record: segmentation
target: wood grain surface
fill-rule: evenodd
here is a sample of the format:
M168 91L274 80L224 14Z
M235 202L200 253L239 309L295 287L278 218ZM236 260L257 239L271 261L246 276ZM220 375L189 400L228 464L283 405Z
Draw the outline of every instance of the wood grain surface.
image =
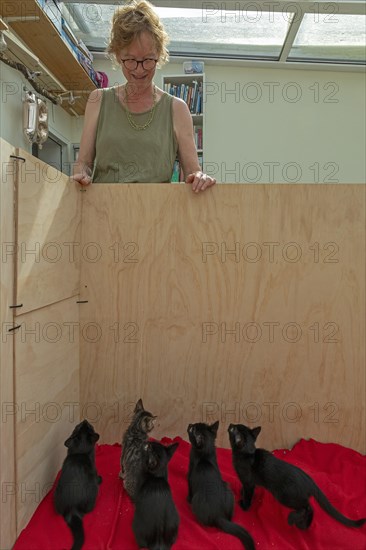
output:
M104 442L118 442L128 424L134 402L141 396L147 409L159 416L154 436L187 436L186 429L189 422L221 420L217 445L228 447L227 427L230 421L262 426L262 445L268 448L290 447L302 437L340 443L365 452L365 187L356 185L232 185L218 186L200 195L193 194L189 186L149 185L102 185L92 185L83 196L82 235L81 298L88 300L81 308L81 402L100 404L96 426Z
M0 165L2 170L0 192L0 231L1 251L0 276L0 314L1 318L0 373L0 390L1 412L0 435L0 465L1 487L0 518L0 549L12 548L16 534L16 496L17 490L15 474L15 427L14 386L14 366L13 359L14 347L13 316L14 294L15 257L14 253L15 233L14 200L14 191L16 175L16 161L12 160L10 156L15 154L15 148L0 138Z
M80 190L67 176L24 151L19 149L18 155L25 158L25 162L19 164L18 199L17 278L17 300L24 306L16 312L21 314L78 294L79 290L80 233L81 203Z
M15 335L16 373L15 401L16 405L16 473L18 489L17 500L18 533L24 528L40 501L50 489L66 455L65 441L79 421L80 415L79 390L79 308L76 298L72 297L54 304L17 316L17 325L20 326Z

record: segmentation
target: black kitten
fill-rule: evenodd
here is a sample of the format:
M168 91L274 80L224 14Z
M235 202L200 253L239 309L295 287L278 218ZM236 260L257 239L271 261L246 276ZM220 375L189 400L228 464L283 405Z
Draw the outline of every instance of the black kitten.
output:
M99 437L92 425L85 420L76 426L71 435L65 442L65 446L68 448L67 455L63 463L60 477L55 491L54 500L56 511L63 516L73 535L74 542L71 550L78 550L82 548L84 541L84 533L82 519L85 514L93 510L102 478L98 476L95 464L95 444Z
M294 509L288 516L288 523L302 529L306 529L310 526L313 516L313 510L309 502L309 497L314 497L325 512L344 525L351 527L360 527L365 523L366 519L352 520L346 517L333 507L324 494L315 483L303 470L276 457L266 450L262 449L256 449L255 442L262 427L251 429L243 425L230 424L228 429L232 452L233 465L242 484L242 499L239 504L246 511L250 506L256 484L270 491L277 500L285 506Z
M151 550L169 550L176 540L179 526L179 516L173 501L168 479L168 463L179 445L177 442L166 447L158 442L149 442L144 445L142 457L142 465L138 487L136 491L135 504L135 513L132 525L136 540L140 548L147 548Z
M142 451L148 439L148 433L151 432L154 426L154 421L156 417L144 409L143 404L140 398L135 406L133 418L122 439L121 470L119 475L123 480L125 489L132 499L134 499L141 469Z
M189 438L192 445L190 455L188 478L189 492L187 501L191 503L193 513L202 524L209 526L215 526L222 530L239 538L246 550L255 550L254 542L251 536L245 529L231 521L234 509L234 496L229 486L222 478L217 463L215 443L219 422L210 425L203 423L189 424L188 429Z

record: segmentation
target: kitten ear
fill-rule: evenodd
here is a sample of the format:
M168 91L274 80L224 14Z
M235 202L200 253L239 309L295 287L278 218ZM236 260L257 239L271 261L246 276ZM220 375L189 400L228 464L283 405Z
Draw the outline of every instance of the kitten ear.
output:
M168 460L170 460L174 454L180 443L176 442L172 444L166 447L166 448L168 455Z
M217 435L217 433L219 425L219 421L216 421L215 423L210 426L211 431L216 435Z
M255 439L256 440L261 430L261 426L257 427L251 430L252 433Z
M137 402L135 406L134 413L136 413L144 410L143 403L142 404L142 399L140 398Z

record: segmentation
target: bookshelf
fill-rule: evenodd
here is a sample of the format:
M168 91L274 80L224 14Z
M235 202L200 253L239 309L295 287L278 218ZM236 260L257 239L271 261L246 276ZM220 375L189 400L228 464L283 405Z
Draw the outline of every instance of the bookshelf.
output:
M71 46L64 40L60 33L61 13L57 16L56 21L51 21L41 6L46 2L34 0L8 1L4 2L0 0L0 16L8 26L29 48L33 54L34 60L39 61L39 66L36 62L29 66L30 60L20 48L15 48L13 40L9 46L9 51L3 52L11 59L22 62L31 70L39 70L45 68L49 70L49 75L44 71L40 78L37 77L37 81L51 92L73 91L77 98L73 106L63 103L62 107L72 115L83 115L89 93L97 87L73 53ZM57 13L57 5L55 5L55 13Z
M182 99L187 103L192 117L195 140L198 157L201 166L203 166L203 157L205 141L204 138L204 105L203 96L205 77L204 73L194 74L183 74L164 75L162 80L164 91ZM178 160L176 163L172 181L174 182L181 181L181 177Z

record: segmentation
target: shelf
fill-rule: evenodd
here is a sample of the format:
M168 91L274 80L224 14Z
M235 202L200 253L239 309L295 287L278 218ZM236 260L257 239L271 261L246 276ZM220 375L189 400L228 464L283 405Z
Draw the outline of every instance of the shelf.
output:
M203 100L202 96L203 92L203 74L188 75L185 74L181 75L167 75L163 77L163 89L175 97L182 99L186 102L190 110L192 118L196 118L193 123L201 125L200 118L202 121Z
M184 83L191 82L195 80L202 81L204 76L204 74L200 73L195 73L189 74L181 73L183 74L179 74L165 75L164 78L165 81L170 81L174 84L184 82Z
M198 103L201 107L197 110L202 110L204 105L203 98L205 77L203 73L188 74L182 73L182 74L163 75L163 89L175 97L185 100L190 110L196 110L197 102L197 95L200 90L200 99ZM204 127L204 113L196 114L191 112L194 129L196 143L196 148L200 163L203 164L204 148L197 148L197 144L205 146ZM176 182L182 180L182 175L180 169L179 162L176 160L172 181ZM184 84L183 88L179 87ZM198 82L198 85L193 84Z
M8 30L8 26L6 24L3 20L3 19L0 18L0 31Z
M97 87L72 52L68 45L62 38L55 26L39 6L35 0L23 0L21 1L9 1L0 3L0 15L5 21L9 28L14 31L62 86L65 91L73 91L75 96L81 96L72 106L65 102L61 106L72 115L72 110L78 115L83 115L89 93ZM61 91L57 86L53 89L49 89L50 93Z

